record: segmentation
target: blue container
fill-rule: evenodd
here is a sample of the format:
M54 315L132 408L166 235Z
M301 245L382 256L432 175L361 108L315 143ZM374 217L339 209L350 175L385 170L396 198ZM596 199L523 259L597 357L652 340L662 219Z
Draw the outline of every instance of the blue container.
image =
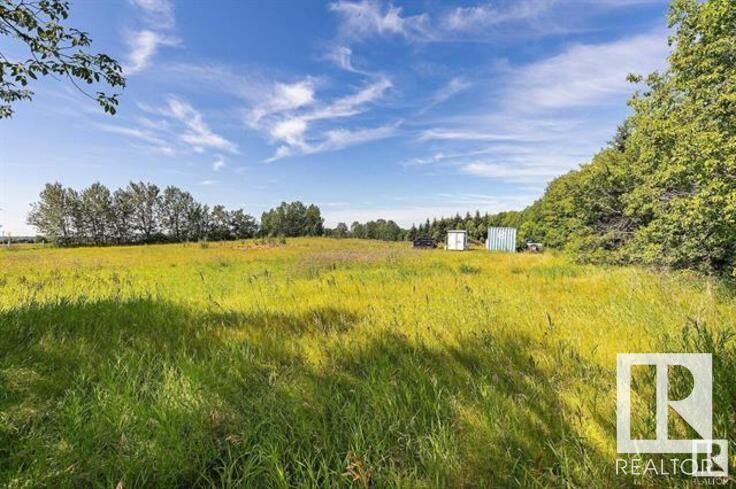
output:
M516 252L516 239L517 229L510 227L490 227L488 230L488 236L486 246L489 251Z

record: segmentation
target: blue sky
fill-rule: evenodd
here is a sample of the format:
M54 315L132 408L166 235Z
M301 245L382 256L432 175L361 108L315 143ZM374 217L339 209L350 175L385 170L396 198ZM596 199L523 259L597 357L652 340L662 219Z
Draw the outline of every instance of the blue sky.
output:
M256 216L281 201L300 200L319 204L328 225L384 217L404 225L458 212L521 209L540 196L549 180L585 162L608 141L628 111L626 101L635 88L624 80L629 72L646 73L662 67L668 54L665 0L529 0L451 3L443 1L383 2L377 1L171 2L167 0L93 1L74 0L70 24L92 34L95 49L112 54L124 64L128 81L117 117L107 116L92 102L64 83L46 79L34 86L35 101L17 104L14 118L0 122L0 224L16 235L33 233L24 218L45 182L56 181L79 189L99 180L113 189L137 179L186 189L203 202L243 208ZM23 58L24 52L2 40L0 52Z

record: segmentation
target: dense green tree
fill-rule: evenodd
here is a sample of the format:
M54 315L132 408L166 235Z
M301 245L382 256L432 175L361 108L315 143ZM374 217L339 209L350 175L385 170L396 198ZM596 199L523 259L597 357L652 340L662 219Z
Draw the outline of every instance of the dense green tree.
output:
M232 236L236 239L244 239L253 238L258 232L258 225L255 218L247 214L241 208L230 212L230 231Z
M349 231L349 230L347 226L344 222L339 222L341 223L338 223L334 231L333 236L337 238L344 238L348 237Z
M636 228L627 253L632 259L681 267L691 267L709 271L734 270L736 250L736 111L736 4L731 0L710 0L702 3L694 0L675 0L670 9L670 26L677 29L672 37L673 50L666 73L651 75L647 80L647 90L632 100L634 115L631 120L633 130L626 142L626 157L631 164L635 187L626 198L626 211Z
M277 236L277 235L289 237L304 236L318 236L323 234L323 220L321 216L320 209L315 205L306 206L299 201L289 203L283 202L277 207L262 214L261 223L261 233L268 236Z
M210 217L211 217L211 225L209 229L209 237L214 240L225 240L232 239L230 220L231 219L230 214L223 205L215 205L212 210Z
M187 230L186 235L188 240L196 241L208 238L208 234L211 226L211 219L209 206L196 202L188 208L187 215Z
M305 231L307 236L322 236L324 229L323 224L324 220L321 216L320 208L312 203L307 208L305 212Z
M82 233L86 239L89 239L91 243L98 245L106 244L112 240L114 232L113 223L114 222L113 201L112 196L108 188L98 182L81 191L81 211Z
M140 239L144 242L152 242L159 230L158 215L160 200L160 189L154 184L142 182L130 182L128 186L127 191L130 195L134 210L131 221L133 230L137 233Z
M190 208L194 205L194 200L191 194L173 186L167 186L162 193L158 209L159 221L162 228L172 240L181 241L186 239L188 226L187 220Z
M135 209L132 197L125 189L118 189L113 194L113 215L112 230L114 242L121 244L133 242L134 236L132 222Z
M72 219L72 206L76 205L71 199L67 188L66 190L59 182L51 184L47 184L41 193L39 202L33 204L27 220L28 224L37 228L46 238L55 243L62 245L71 244L74 234Z

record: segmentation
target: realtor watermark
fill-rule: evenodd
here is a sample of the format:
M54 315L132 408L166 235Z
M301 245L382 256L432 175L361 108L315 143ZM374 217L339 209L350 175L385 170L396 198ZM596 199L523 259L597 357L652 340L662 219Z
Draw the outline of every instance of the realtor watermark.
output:
M620 475L651 476L685 475L700 478L716 478L725 482L728 476L728 440L713 438L712 415L713 407L712 396L713 382L711 353L627 353L617 355L617 454L628 454L629 457L619 457L616 461L616 473ZM656 433L654 439L631 439L631 389L632 367L640 365L654 366L656 382ZM686 368L692 376L693 386L688 396L677 400L669 399L669 369L677 366ZM674 411L692 428L699 438L689 439L671 438L668 431L670 410ZM656 455L656 459L645 455Z

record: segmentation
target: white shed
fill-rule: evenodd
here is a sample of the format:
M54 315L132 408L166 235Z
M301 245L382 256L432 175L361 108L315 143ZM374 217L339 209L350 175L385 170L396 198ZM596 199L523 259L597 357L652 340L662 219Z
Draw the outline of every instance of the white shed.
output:
M447 233L446 250L464 251L468 249L468 239L466 230L449 230Z

